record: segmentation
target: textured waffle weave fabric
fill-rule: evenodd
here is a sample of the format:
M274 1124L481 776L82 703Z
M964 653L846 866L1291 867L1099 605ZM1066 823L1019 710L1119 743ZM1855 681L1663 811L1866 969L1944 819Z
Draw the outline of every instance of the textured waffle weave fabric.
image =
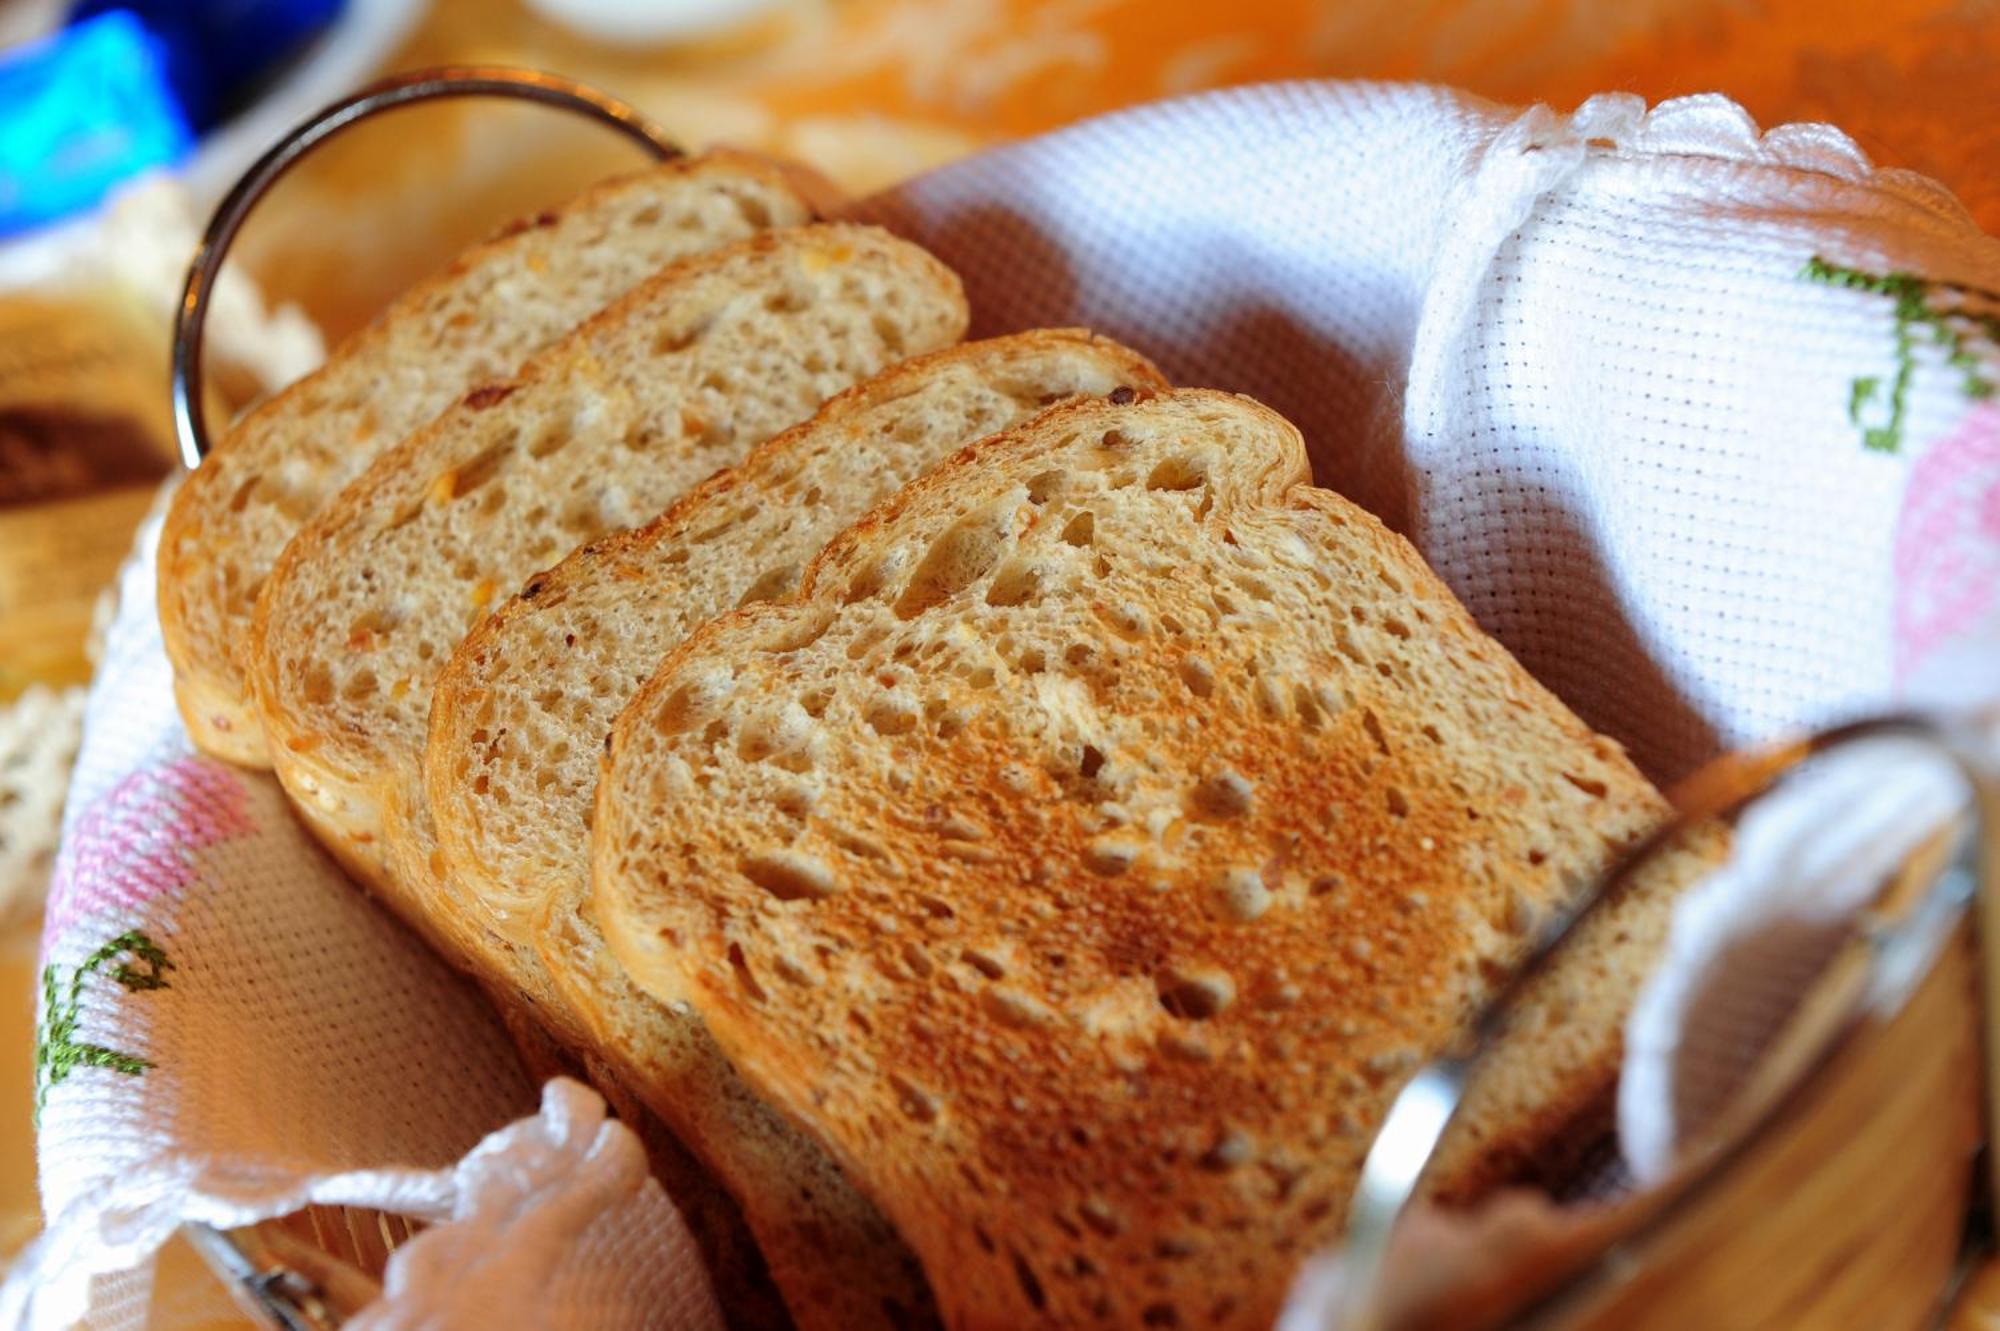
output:
M1804 125L1762 134L1727 100L1594 99L1573 116L1500 108L1437 88L1303 83L1247 89L1141 108L991 153L919 179L861 210L928 244L966 277L979 334L1046 324L1089 324L1153 354L1175 380L1251 392L1301 424L1319 476L1407 532L1483 623L1591 723L1624 741L1652 776L1669 780L1725 747L1884 704L1934 674L2000 693L1982 662L2000 644L2000 409L1987 402L2000 371L2000 249L1935 185L1871 165L1836 131ZM314 1199L404 1209L445 1222L398 1260L380 1325L483 1325L479 1281L446 1281L464 1251L511 1251L532 1269L593 1275L524 1287L546 1325L698 1325L713 1313L670 1208L638 1182L636 1154L572 1087L551 1088L540 1116L454 1169L464 1152L536 1104L496 1026L440 965L364 904L295 828L273 783L193 757L173 711L143 556L131 573L89 713L47 925L40 1155L49 1235L0 1300L0 1323L138 1326L152 1247L182 1218L235 1223ZM574 1176L644 1221L621 1238L573 1190L483 1187L466 1169L516 1159L596 1159Z

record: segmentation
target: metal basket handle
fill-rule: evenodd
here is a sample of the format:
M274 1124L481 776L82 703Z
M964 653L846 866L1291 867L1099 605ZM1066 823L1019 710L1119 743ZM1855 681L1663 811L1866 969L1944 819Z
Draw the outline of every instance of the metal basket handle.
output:
M661 161L683 155L683 150L630 104L589 86L540 71L500 67L468 66L435 68L388 76L330 105L293 128L251 166L219 203L193 256L176 313L172 341L171 395L175 429L182 461L192 471L212 448L199 390L202 377L203 335L211 292L227 252L243 222L271 185L320 145L351 126L384 111L419 102L458 97L502 97L530 101L593 118L633 140Z
M1350 1205L1342 1251L1344 1286L1342 1331L1379 1331L1388 1252L1397 1221L1419 1194L1421 1182L1441 1140L1461 1107L1473 1070L1495 1046L1524 990L1546 969L1583 922L1619 896L1639 865L1704 822L1737 813L1810 757L1862 740L1895 737L1924 740L1964 776L1974 794L1964 867L1977 890L1980 944L1987 987L1984 1036L1989 1070L2000 1052L2000 1023L1994 1022L1994 983L2000 973L2000 883L2000 785L1957 728L1920 715L1891 715L1844 725L1795 742L1717 759L1676 792L1676 814L1617 861L1585 898L1541 933L1524 963L1475 1019L1467 1046L1425 1064L1395 1097L1367 1154ZM1988 1071L1985 1110L1988 1140L2000 1140L2000 1096ZM1988 1152L1989 1195L2000 1196L2000 1154Z
M586 85L537 70L469 66L426 69L386 77L328 106L294 127L248 168L215 209L191 261L173 326L170 393L181 460L191 471L212 448L201 398L203 335L212 290L229 247L253 208L278 179L325 141L380 112L415 103L455 97L501 97L529 101L593 118L633 140L659 161L682 156L683 150L630 104ZM225 1231L193 1222L184 1227L193 1246L250 1312L280 1331L331 1331L380 1293L374 1276L329 1254L317 1255L275 1221ZM380 1216L378 1225L388 1248L411 1232L410 1226Z

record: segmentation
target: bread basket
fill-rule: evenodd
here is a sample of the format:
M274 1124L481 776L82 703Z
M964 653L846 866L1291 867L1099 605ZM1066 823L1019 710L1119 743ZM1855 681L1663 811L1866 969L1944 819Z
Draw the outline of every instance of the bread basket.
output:
M1823 977L1763 1079L1644 1211L1519 1287L1494 1291L1480 1312L1492 1325L1561 1327L1749 1325L1918 1327L1939 1312L1961 1265L1968 1212L1994 1185L1974 1178L1970 1160L1995 1120L1984 1075L1990 1030L1980 1011L1981 979L1997 958L1978 918L2000 891L2000 792L1946 723L1895 716L1827 730L1808 739L1715 761L1680 786L1680 817L1587 895L1583 909L1546 932L1528 971L1555 954L1569 928L1642 860L1696 820L1730 816L1811 756L1887 732L1916 737L1962 769L1980 794L1949 847L1913 859ZM231 238L263 190L318 141L371 113L408 102L453 95L520 96L597 116L658 154L674 150L633 111L616 100L545 75L501 70L443 70L389 80L327 109L266 155L220 205L190 272L174 338L174 408L185 462L198 466L208 442L198 403L201 328L207 295ZM294 1216L230 1231L191 1227L194 1244L256 1314L281 1327L336 1327L378 1294L386 1256L413 1231L406 1223L371 1212L317 1207ZM1371 1283L1480 1048L1505 1019L1504 993L1460 1055L1420 1071L1403 1092L1376 1142L1352 1211L1348 1252L1361 1290L1350 1325L1376 1327ZM1910 968L1916 918L1952 920L1952 941L1905 983L1884 988L1879 977Z

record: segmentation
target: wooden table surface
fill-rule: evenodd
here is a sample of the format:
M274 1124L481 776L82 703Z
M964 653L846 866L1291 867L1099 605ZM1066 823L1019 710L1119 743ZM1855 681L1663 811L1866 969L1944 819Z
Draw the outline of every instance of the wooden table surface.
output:
M604 51L537 22L516 0L439 0L391 65L484 60L540 65L591 80L631 98L689 143L727 140L809 159L854 191L872 189L1000 139L1050 128L1101 110L1201 87L1282 77L1347 76L1444 81L1509 103L1542 100L1566 109L1596 90L1633 90L1651 99L1716 89L1736 97L1765 126L1797 119L1827 119L1844 127L1879 164L1918 168L1951 185L1990 232L2000 224L2000 0L1634 0L1618 5L1578 5L1565 0L1062 0L781 0L770 19L692 48ZM447 105L406 112L392 137L369 126L326 152L278 189L239 247L272 296L298 301L333 335L356 327L390 294L503 216L541 206L626 159L593 131L521 109ZM20 1246L35 1226L29 1128L35 923L0 930L0 1258ZM176 1327L234 1325L185 1254L176 1254L160 1286ZM2000 1330L2000 1267L1973 1280L1955 1331Z

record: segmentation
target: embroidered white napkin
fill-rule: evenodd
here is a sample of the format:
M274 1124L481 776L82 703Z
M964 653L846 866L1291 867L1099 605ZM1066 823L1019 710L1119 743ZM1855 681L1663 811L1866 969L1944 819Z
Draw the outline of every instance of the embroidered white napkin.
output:
M1406 530L1484 624L1591 722L1623 740L1655 778L1674 778L1719 749L1882 704L1907 680L1970 653L1974 695L1985 689L1974 642L2000 640L2000 410L1993 406L2000 253L1934 185L1870 166L1849 141L1822 126L1759 133L1730 102L1698 97L1647 111L1632 97L1597 98L1572 117L1500 108L1440 89L1364 84L1300 84L1239 90L1138 109L988 154L923 178L861 209L927 243L965 275L981 334L1048 323L1088 323L1152 353L1176 380L1250 391L1303 426L1320 476ZM33 1326L89 1310L98 1325L136 1325L131 1303L106 1303L79 1272L143 1271L170 1217L262 1214L358 1171L442 1168L533 1102L492 1023L435 963L366 907L293 829L270 782L191 759L173 715L143 570L136 572L90 714L46 946L52 968L41 1155L52 1232L36 1270ZM538 1263L564 1245L589 1255L604 1241L574 1208L543 1225L510 1227ZM471 1312L432 1311L431 1325L479 1324ZM7 1286L20 1320L28 1281Z

